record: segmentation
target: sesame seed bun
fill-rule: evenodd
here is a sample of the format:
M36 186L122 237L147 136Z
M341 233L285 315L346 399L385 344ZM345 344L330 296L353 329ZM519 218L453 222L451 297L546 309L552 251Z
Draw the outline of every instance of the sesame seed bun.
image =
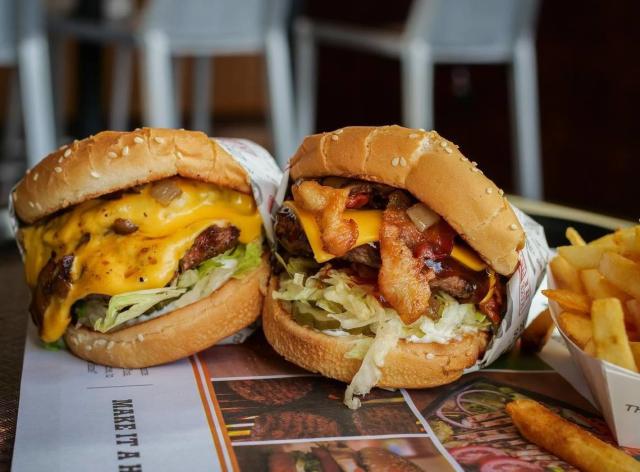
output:
M330 336L308 327L297 324L280 301L273 299L272 293L278 286L277 278L273 276L264 302L263 315L263 330L268 341L275 350L288 360L312 372L349 383L361 365L361 360L344 357L352 348L357 336ZM375 386L389 388L422 388L433 387L453 382L463 374L464 369L473 366L487 345L487 333L465 335L461 340L445 344L431 343L410 343L401 339L393 350L385 357L381 380Z
M209 347L254 322L260 313L270 271L266 256L259 267L241 279L231 279L209 296L163 316L110 333L101 333L82 327L68 326L64 336L65 342L71 351L79 357L99 364L127 368L139 368L162 364L186 357Z
M17 216L25 223L30 224L57 211L93 198L137 185L176 176L180 176L219 185L250 194L251 189L246 171L218 143L201 132L169 129L144 128L130 132L105 131L63 147L48 155L19 182L12 196Z
M332 176L355 178L382 183L407 190L417 198L444 218L469 245L497 272L503 275L509 275L514 272L518 262L518 252L524 247L525 237L522 227L502 191L459 151L456 145L440 136L437 132L405 128L398 126L377 127L347 127L331 132L307 136L290 162L290 174L293 179Z

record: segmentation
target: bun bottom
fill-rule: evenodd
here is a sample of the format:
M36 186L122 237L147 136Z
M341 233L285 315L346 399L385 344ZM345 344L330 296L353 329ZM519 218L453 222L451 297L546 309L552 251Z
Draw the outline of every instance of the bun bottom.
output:
M249 325L258 318L266 290L270 267L265 256L261 266L241 279L231 279L209 296L165 315L112 333L102 333L82 327L78 328L69 325L64 336L65 341L70 350L79 357L98 364L127 368L141 368L170 362L193 354L214 345L218 341Z
M352 348L354 340L351 336L337 337L326 335L313 329L299 325L292 319L291 315L278 300L273 300L272 293L277 287L277 277L272 277L263 308L263 329L267 340L275 350L289 361L307 370L348 383L357 372L361 364L361 360L345 358L345 354ZM465 368L472 367L486 347L487 341L486 332L464 336L461 340L445 344L431 343L411 343L401 340L385 359L382 376L377 386L389 388L420 388L433 387L453 382L461 376Z

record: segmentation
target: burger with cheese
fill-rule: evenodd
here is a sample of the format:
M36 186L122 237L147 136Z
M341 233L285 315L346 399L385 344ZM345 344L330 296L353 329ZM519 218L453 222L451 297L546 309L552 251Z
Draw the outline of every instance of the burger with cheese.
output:
M458 151L458 147L435 132L388 126L384 127L350 127L307 137L290 162L290 183L283 203L274 219L281 273L272 279L263 314L263 327L269 343L285 358L309 370L349 383L344 402L351 408L359 407L360 398L375 385L392 388L417 388L437 386L455 380L482 355L494 330L498 327L506 309L505 282L514 271L525 240L522 227L500 189Z
M260 312L270 267L263 249L262 220L254 201L246 171L219 143L198 132L158 129L142 129L131 132L104 132L58 149L29 171L12 193L12 202L20 224L16 236L23 253L27 281L33 295L29 310L43 341L54 344L62 338L76 355L97 363L122 367L144 367L176 360L210 346L255 321Z

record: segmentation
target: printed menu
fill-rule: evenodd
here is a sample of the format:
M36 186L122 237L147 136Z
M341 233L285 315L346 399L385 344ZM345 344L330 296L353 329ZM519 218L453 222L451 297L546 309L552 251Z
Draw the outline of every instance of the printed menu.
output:
M553 369L574 369L567 351L558 340L552 340L541 356L525 357L513 351L485 369L468 374L452 384L433 389L415 390L373 390L357 411L349 410L342 403L345 384L311 374L285 361L274 352L258 330L242 344L219 345L183 361L147 369L113 369L81 361L65 351L50 352L41 347L33 328L27 338L13 466L14 471L48 470L81 471L233 470L262 471L315 470L367 471L372 470L449 470L466 471L523 470L550 471L573 470L568 464L521 438L504 409L507 401L529 396L606 441L614 443L608 427L594 407ZM640 457L640 450L626 449L627 453Z

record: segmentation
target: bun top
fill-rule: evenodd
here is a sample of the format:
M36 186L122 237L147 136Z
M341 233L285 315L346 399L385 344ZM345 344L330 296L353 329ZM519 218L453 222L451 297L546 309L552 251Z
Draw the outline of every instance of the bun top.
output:
M469 245L497 272L503 275L510 275L518 265L518 251L525 245L525 234L514 212L500 189L477 168L477 164L464 157L456 145L440 136L437 132L412 129L396 126L377 127L347 127L331 132L307 136L290 162L290 174L293 179L329 176L341 176L383 183L395 187L405 189L444 218Z
M231 188L250 195L251 189L246 172L215 139L210 139L202 132L168 129L143 128L130 132L106 131L62 147L45 158L25 175L12 194L13 205L19 218L26 223L30 224L61 209L113 192L134 186L178 175Z

